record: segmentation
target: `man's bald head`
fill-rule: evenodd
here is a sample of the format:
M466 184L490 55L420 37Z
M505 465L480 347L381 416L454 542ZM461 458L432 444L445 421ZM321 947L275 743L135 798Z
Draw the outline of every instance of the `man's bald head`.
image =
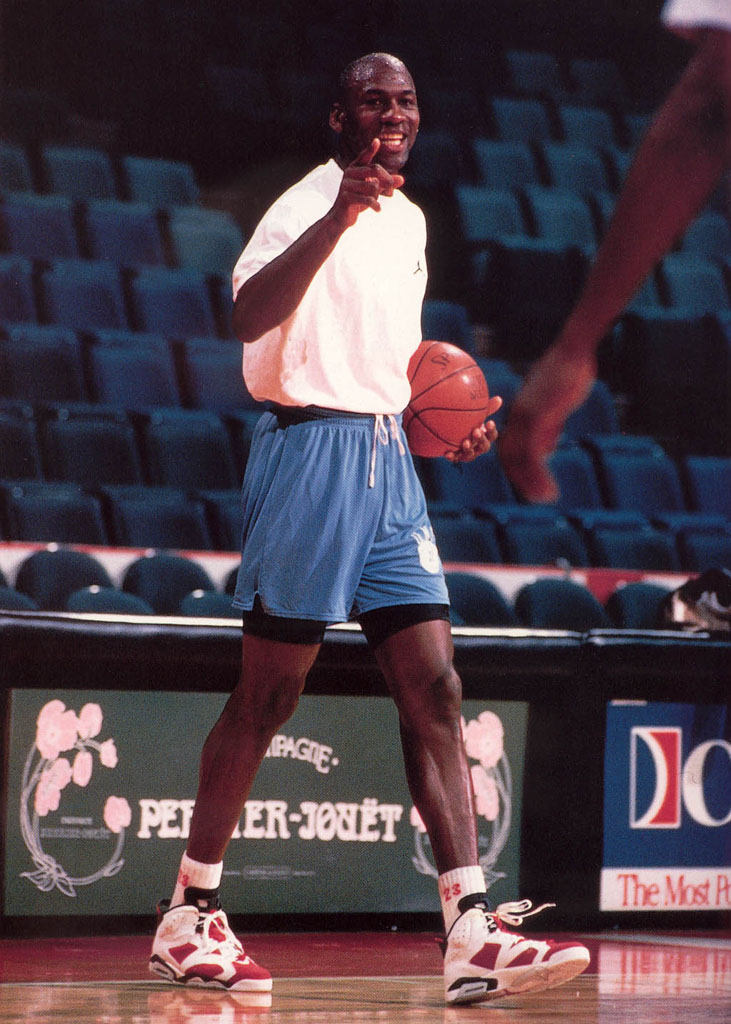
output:
M344 104L350 91L372 76L376 70L390 70L395 73L405 74L413 85L413 81L405 64L398 58L390 54L377 52L362 56L353 61L344 68L339 77L337 85L337 95L336 99L340 104Z

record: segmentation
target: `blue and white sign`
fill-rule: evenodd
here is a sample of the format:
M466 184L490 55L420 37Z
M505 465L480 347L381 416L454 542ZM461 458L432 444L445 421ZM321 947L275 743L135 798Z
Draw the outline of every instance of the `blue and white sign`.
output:
M731 906L731 747L727 706L668 703L614 702L608 705L604 781L604 850L599 909L618 911L679 910L729 910Z

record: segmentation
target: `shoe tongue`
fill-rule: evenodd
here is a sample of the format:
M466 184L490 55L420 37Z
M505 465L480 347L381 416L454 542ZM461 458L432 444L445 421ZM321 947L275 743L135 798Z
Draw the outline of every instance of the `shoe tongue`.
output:
M220 904L217 889L205 889L193 887L187 887L184 894L186 904L194 906L201 912L210 912L219 909Z
M464 914L467 910L475 908L482 910L489 914L490 909L486 893L472 893L462 898L458 904L458 910L460 914Z

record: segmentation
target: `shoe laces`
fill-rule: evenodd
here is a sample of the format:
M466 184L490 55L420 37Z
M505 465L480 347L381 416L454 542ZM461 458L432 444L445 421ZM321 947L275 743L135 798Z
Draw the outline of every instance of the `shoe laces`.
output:
M500 904L493 910L485 910L486 916L491 919L493 928L502 928L505 924L514 927L520 927L525 918L536 915L546 909L555 907L555 903L545 903L533 908L532 901L525 899L518 901L512 901Z
M217 950L222 953L232 953L241 959L245 956L244 949L228 924L226 916L219 906L210 910L200 910L199 919L195 929L204 941L206 949Z

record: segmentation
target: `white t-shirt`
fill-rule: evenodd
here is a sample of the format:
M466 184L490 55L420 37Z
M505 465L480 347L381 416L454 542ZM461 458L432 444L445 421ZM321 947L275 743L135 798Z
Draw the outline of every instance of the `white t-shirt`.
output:
M355 224L344 232L330 256L318 270L295 313L281 325L244 346L243 370L247 387L255 398L295 406L315 405L352 412L373 413L399 413L408 404L410 389L406 373L409 359L421 340L421 309L427 280L425 256L426 230L423 212L397 190L392 197L380 197L381 212L368 209L360 214ZM313 170L283 194L266 212L233 270L234 298L243 283L285 250L333 206L344 173L333 159Z
M731 0L667 0L662 12L662 19L667 27L682 33L691 33L697 29L713 27L731 29Z

